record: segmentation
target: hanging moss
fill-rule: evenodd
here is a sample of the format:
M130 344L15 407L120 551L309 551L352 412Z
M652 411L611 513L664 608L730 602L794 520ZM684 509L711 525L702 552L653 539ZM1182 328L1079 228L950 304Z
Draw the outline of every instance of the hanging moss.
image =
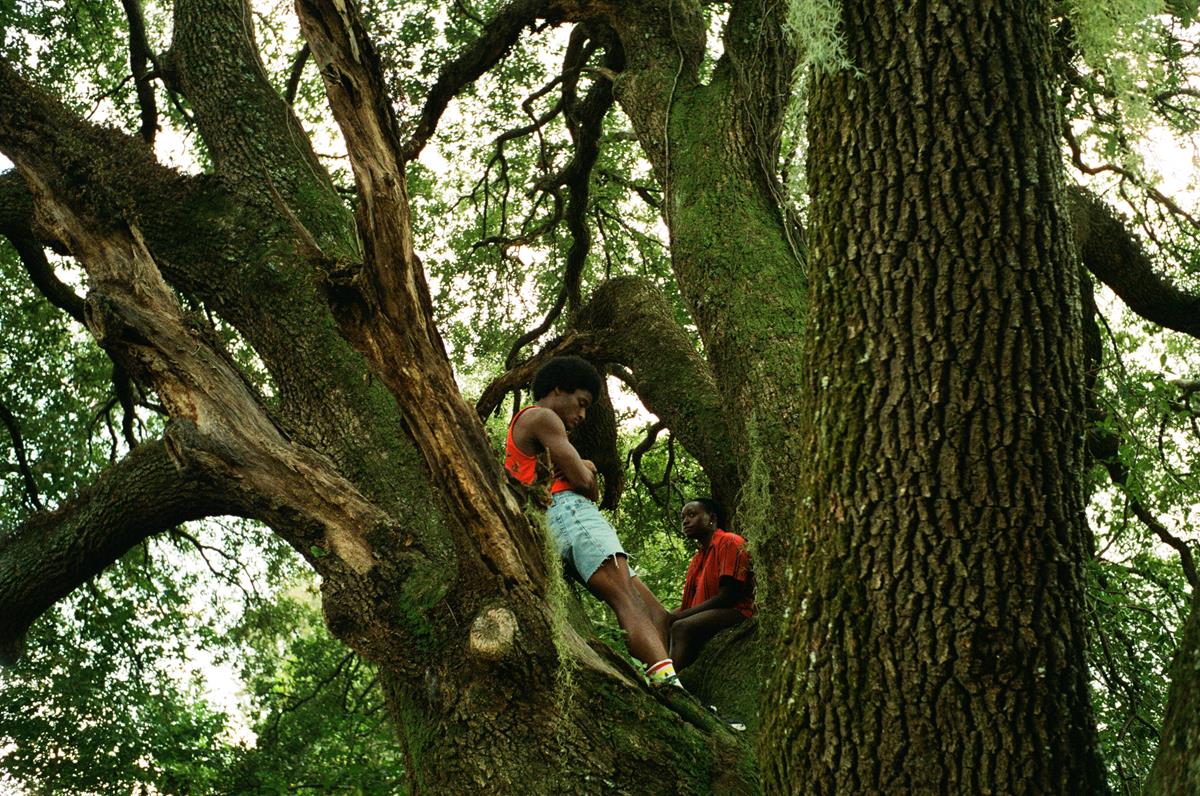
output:
M572 598L562 571L562 566L551 537L545 513L527 500L524 513L529 522L541 531L547 574L546 594L552 637L558 663L555 673L555 694L559 709L558 716L569 716L574 687L573 678L577 662L568 648L566 639L570 629L570 602Z
M835 0L789 0L787 18L784 28L801 52L801 62L798 68L804 70L811 68L821 72L831 73L854 68L847 55L844 36L840 26L841 18L840 3Z

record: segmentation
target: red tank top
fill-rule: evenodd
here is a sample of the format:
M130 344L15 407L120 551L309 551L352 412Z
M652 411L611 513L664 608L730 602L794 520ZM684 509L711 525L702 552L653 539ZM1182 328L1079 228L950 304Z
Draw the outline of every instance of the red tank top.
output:
M537 456L525 453L515 443L513 439L513 429L517 420L524 412L533 407L529 406L520 410L513 418L508 428L505 447L505 468L520 482L527 485L532 485L537 477ZM551 495L564 491L570 491L572 487L569 481L560 477L554 480L550 489Z

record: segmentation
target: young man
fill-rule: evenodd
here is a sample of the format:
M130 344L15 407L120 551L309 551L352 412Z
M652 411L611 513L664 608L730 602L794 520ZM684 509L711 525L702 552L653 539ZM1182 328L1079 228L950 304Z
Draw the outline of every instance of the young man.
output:
M704 644L719 631L742 622L754 613L753 582L745 539L739 535L722 530L724 510L719 504L710 498L697 498L685 504L681 513L683 534L700 545L687 570L681 608L670 613L669 650L679 670L693 662Z
M532 484L537 476L537 456L547 453L553 467L552 502L547 512L547 522L558 553L568 568L599 599L611 606L626 637L630 654L647 665L647 674L654 685L678 684L673 664L666 650L667 613L655 597L628 566L627 556L613 529L594 504L597 497L596 468L591 461L583 459L568 439L568 433L584 421L586 412L601 391L601 377L594 367L581 357L554 357L535 374L533 385L534 404L521 410L514 418L507 434L505 466L520 483Z

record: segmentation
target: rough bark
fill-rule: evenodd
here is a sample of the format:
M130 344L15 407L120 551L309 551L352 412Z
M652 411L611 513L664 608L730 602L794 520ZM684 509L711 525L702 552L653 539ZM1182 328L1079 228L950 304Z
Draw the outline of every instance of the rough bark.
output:
M680 672L681 681L698 700L714 709L724 721L745 725L748 742L755 743L761 722L760 711L760 698L763 683L769 671L770 655L760 631L759 620L751 619L716 635L707 643L696 660L688 667Z
M575 320L575 328L595 341L601 361L620 363L631 370L636 380L636 393L647 409L657 415L702 466L711 480L714 494L732 509L736 504L739 486L730 426L721 406L720 393L710 368L672 314L660 291L644 280L632 277L611 278L595 290Z
M1105 793L1087 687L1082 565L1086 552L1081 476L1083 404L1078 271L1065 205L1056 105L1049 91L1049 32L1044 4L932 3L910 6L849 2L842 5L849 58L859 72L816 76L809 111L813 286L802 449L809 455L799 527L805 528L780 664L772 676L760 751L767 791L823 793Z
M1146 784L1145 792L1150 796L1167 796L1200 792L1200 676L1200 600L1194 590L1189 616L1181 632L1180 644L1170 671L1171 686L1169 690L1159 750Z

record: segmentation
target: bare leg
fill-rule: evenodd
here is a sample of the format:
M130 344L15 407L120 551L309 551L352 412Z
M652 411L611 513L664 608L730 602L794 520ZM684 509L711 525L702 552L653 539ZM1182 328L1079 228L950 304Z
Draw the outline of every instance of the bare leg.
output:
M674 622L670 628L670 651L677 670L684 668L694 661L704 644L719 631L740 623L746 618L736 609L725 608L703 611Z
M634 582L629 572L624 556L615 556L606 560L587 581L587 588L597 597L609 605L616 613L619 624L626 634L628 649L633 656L647 665L655 663L667 657L666 647Z
M670 621L668 613L656 597L636 574L632 579L633 585L645 606L665 648L668 644L668 636Z

